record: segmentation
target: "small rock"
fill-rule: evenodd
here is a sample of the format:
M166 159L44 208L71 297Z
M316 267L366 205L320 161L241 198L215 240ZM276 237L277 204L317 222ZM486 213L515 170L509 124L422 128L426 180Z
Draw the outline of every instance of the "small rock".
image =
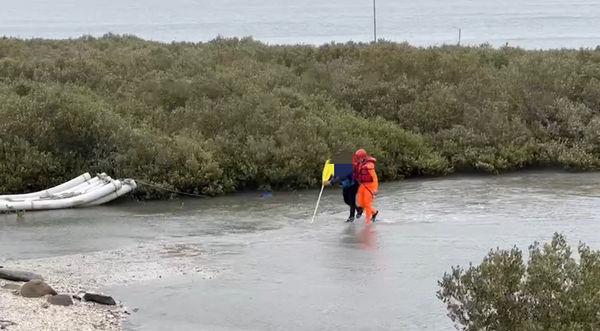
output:
M79 296L77 295L72 295L72 298L77 300L80 301L83 299Z
M13 281L18 281L27 282L33 280L43 280L42 276L39 275L34 273L28 272L10 270L6 269L2 269L1 271L0 269L0 278Z
M135 313L137 313L139 310L139 308L134 308L131 310Z
M3 330L10 326L18 325L17 324L17 323L7 320L0 320L0 330Z
M62 295L55 295L48 298L48 301L50 304L62 306L69 306L73 305L73 301L69 295L64 295L60 294Z
M33 280L26 283L22 286L20 291L22 296L25 297L32 298L37 297L41 297L49 294L54 295L58 294L48 285L44 282L40 280Z
M18 284L11 283L7 283L3 285L2 288L6 290L20 290L21 286Z
M49 308L49 306L48 302L44 302L41 306L41 307L47 309L45 308Z
M106 305L116 305L116 303L112 297L98 294L86 293L83 297L84 300L98 303Z

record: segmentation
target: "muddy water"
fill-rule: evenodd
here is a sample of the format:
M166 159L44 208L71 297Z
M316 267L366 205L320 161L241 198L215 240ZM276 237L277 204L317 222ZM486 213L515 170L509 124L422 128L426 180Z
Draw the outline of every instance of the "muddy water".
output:
M197 246L204 252L197 266L221 271L211 278L188 274L107 289L131 308L139 308L125 324L129 330L333 330L378 330L453 329L443 306L435 297L437 281L453 265L480 261L490 248L518 246L525 250L532 241L549 240L554 232L563 232L572 244L582 241L600 249L600 217L597 211L600 206L600 176L596 173L575 174L555 172L522 172L498 177L457 177L427 180L414 180L384 184L376 203L381 212L380 221L367 229L361 219L354 224L343 224L347 211L341 200L341 191L327 189L315 224L307 224L318 192L277 193L271 198L262 198L257 194L244 194L215 199L141 203L123 203L100 208L26 214L24 220L18 222L14 215L0 217L0 258L4 260L37 258L136 246L141 243L179 243L177 253L153 257L160 260L173 255L195 254Z

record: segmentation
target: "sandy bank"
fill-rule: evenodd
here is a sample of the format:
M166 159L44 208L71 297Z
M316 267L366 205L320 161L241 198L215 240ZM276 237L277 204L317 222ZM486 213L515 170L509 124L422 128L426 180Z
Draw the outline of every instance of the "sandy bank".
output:
M209 270L202 267L202 260L206 253L198 244L146 244L120 249L103 251L86 254L78 254L27 260L0 260L0 264L9 269L35 272L43 276L46 282L60 294L77 294L83 292L100 292L111 286L125 286L146 281L165 279L182 275L194 274L204 278L212 278L219 270ZM134 313L135 307L128 308L116 297L117 306L106 306L89 302L75 300L72 306L67 307L48 305L47 298L25 298L15 294L13 290L0 289L0 320L11 321L0 324L0 329L13 330L121 330L123 322L128 314ZM0 285L13 282L0 280Z

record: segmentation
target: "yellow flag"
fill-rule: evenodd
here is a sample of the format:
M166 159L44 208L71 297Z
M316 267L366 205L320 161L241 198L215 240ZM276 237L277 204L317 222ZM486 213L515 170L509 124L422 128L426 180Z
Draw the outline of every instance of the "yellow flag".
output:
M328 181L334 174L335 165L331 163L330 164L330 160L327 160L324 166L322 176L322 182L324 183Z

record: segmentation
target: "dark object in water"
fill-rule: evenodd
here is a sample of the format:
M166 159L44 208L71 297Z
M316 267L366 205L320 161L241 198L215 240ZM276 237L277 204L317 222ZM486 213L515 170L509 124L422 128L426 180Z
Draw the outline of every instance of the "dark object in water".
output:
M106 305L116 305L116 303L112 297L98 294L86 293L83 297L84 300L98 303Z
M272 198L273 196L273 194L271 193L263 193L262 195L261 193L261 198Z
M372 219L370 220L374 223L375 222L379 212L378 210L376 213L372 215Z

